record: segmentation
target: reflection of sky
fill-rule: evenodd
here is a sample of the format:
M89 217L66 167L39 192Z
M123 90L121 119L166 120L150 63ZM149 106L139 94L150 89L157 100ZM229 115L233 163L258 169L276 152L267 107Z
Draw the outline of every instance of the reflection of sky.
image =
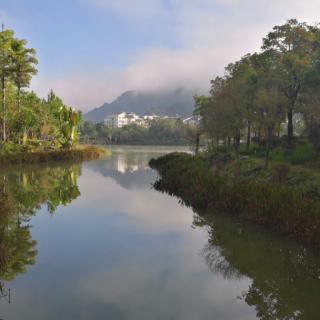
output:
M9 319L193 319L255 319L255 312L237 297L248 288L249 281L246 277L239 280L225 280L221 275L209 273L201 252L207 240L206 230L191 229L193 214L191 210L180 206L176 199L152 190L150 186L150 179L146 178L146 187L125 188L112 178L104 175L89 165L85 165L79 183L82 196L67 207L60 208L52 218L43 207L33 221L33 238L38 241L39 252L36 265L29 268L29 273L20 276L10 285L12 290L12 305L1 302L0 318ZM102 169L105 163L100 163Z

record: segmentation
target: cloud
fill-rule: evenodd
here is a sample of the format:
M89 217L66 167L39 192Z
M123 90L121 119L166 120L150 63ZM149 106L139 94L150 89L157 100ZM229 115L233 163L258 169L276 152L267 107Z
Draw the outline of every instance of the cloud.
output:
M163 46L142 47L130 57L126 66L119 70L112 70L107 61L101 71L93 71L66 75L63 79L45 75L35 82L36 91L43 92L50 86L70 104L86 111L107 101L111 101L125 90L162 90L184 86L198 91L206 91L209 87L209 80L222 73L225 65L240 58L244 54L259 50L262 37L270 31L273 25L283 23L289 18L294 17L313 24L318 18L317 13L320 9L320 2L312 0L301 1L297 0L214 0L201 0L197 1L189 0L94 0L90 5L109 14L113 14L128 23L130 28L138 33L153 32L158 36L159 26L163 26L163 32L171 32L177 40L177 47Z

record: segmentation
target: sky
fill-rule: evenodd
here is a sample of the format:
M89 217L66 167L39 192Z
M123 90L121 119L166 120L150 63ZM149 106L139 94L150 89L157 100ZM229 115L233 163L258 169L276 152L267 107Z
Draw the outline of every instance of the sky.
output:
M37 76L32 80L31 88L44 98L51 88L69 105L85 112L106 102L110 102L126 90L148 91L171 90L183 87L197 93L206 93L209 89L209 81L218 75L222 75L226 65L239 59L245 54L259 51L262 39L275 25L282 24L289 18L295 18L312 24L320 21L320 0L314 0L81 0L0 0L0 21L6 27L14 30L17 37L26 39L29 46L36 49L39 62Z

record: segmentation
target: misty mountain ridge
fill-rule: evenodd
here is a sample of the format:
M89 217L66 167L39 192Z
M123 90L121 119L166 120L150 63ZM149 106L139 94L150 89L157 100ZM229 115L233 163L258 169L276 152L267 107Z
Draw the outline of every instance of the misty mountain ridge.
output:
M121 113L122 112L133 112L139 115L147 115L156 114L160 116L174 116L187 117L192 115L194 107L194 99L193 97L195 93L182 88L173 91L157 92L148 92L126 91L111 103L105 103L100 107L94 109L84 115L84 120L95 122L102 122L108 115Z

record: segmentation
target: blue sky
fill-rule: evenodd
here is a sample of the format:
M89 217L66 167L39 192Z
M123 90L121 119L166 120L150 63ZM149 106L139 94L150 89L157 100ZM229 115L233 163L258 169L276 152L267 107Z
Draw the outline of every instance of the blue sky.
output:
M206 91L209 86L209 80L222 72L225 65L249 52L259 50L261 39L275 24L283 23L287 19L293 17L310 22L318 21L317 12L320 12L320 1L311 0L174 0L0 0L0 19L7 27L15 30L17 36L28 40L30 46L36 48L39 61L39 73L33 80L31 88L43 96L52 88L69 104L83 110L87 110L113 99L125 90L163 90L183 86L195 92Z

